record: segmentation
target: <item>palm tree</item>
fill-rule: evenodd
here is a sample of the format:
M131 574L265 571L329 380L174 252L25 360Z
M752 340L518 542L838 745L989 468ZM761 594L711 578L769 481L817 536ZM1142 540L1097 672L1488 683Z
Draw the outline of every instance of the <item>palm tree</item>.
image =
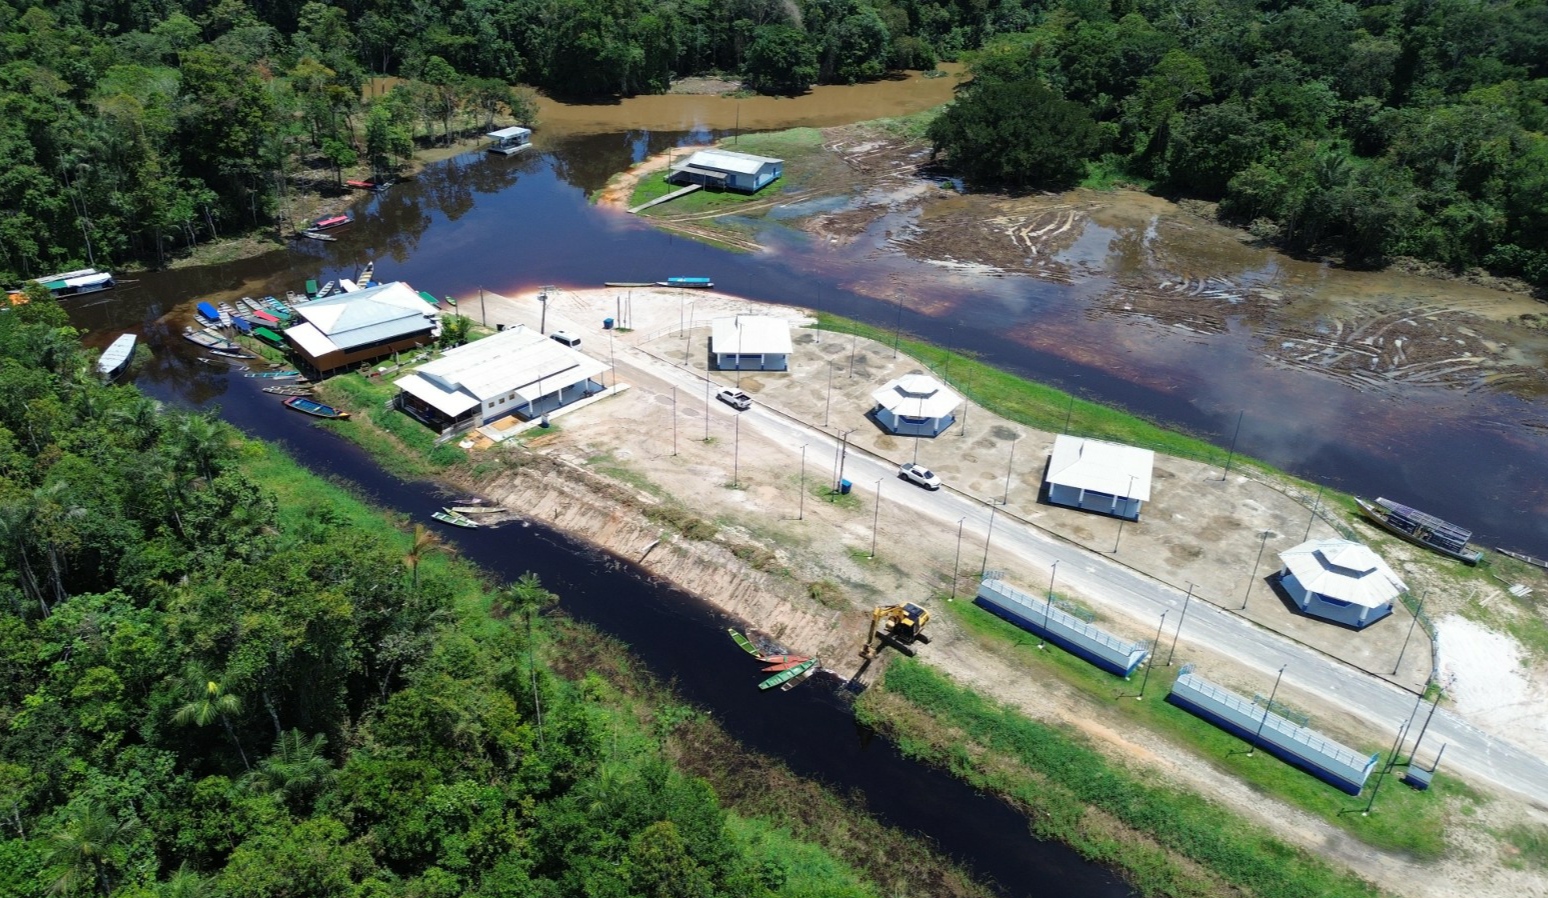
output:
M113 886L109 874L110 869L122 863L122 854L140 827L137 820L120 821L98 803L72 809L61 829L50 837L45 860L56 876L49 889L51 894L66 894L86 883L93 883L103 896L111 896Z
M176 444L178 453L191 472L203 477L207 481L213 480L215 475L215 463L230 447L230 431L227 425L209 414L185 415L178 423Z
M544 738L540 698L537 688L535 672L536 646L533 628L533 617L535 612L557 603L559 597L543 588L536 574L527 571L514 583L503 590L503 596L524 612L526 620L529 661L529 679L541 745Z
M255 791L277 793L287 800L305 795L317 789L331 774L331 763L324 754L327 739L322 733L307 737L298 730L293 729L282 734L275 744L273 754L261 761L244 779L247 787Z
M237 748L245 769L252 769L230 722L230 715L240 713L242 706L241 697L228 692L215 680L207 678L201 670L193 669L189 675L189 690L193 698L174 713L173 722L179 725L189 725L206 726L218 719L222 724L228 736Z
M170 878L156 887L157 898L212 898L218 893L214 881L188 869L185 861Z
M411 568L413 589L417 593L418 573L420 563L429 556L438 553L452 554L455 550L446 544L437 535L422 524L415 523L410 550L403 556L403 562Z

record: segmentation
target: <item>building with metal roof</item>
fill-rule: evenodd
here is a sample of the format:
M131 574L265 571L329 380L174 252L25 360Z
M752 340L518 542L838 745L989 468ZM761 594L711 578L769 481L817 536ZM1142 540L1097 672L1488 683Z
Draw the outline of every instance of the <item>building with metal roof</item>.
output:
M896 379L873 392L872 396L876 403L873 413L878 423L890 433L901 435L935 437L955 423L955 409L961 405L961 397L932 377L918 373L911 373Z
M1045 480L1048 501L1053 504L1101 513L1134 521L1139 519L1143 502L1150 501L1154 451L1104 441L1061 434L1056 437Z
M1394 600L1408 588L1398 575L1366 545L1343 539L1319 539L1305 542L1279 554L1284 567L1277 575L1278 584L1305 614L1361 629L1391 614Z
M697 151L687 159L673 166L667 181L680 184L697 184L710 189L729 189L752 193L782 176L783 160L717 149Z
M413 289L403 282L394 282L376 287L331 295L325 298L298 304L293 308L303 322L284 330L284 336L294 350L299 362L314 373L324 376L389 357L395 353L430 344L439 333L437 310L427 305Z
M1379 754L1366 754L1337 742L1275 712L1271 701L1250 701L1198 675L1191 664L1183 667L1166 700L1196 715L1303 770L1351 795L1358 795L1379 760Z
M792 348L789 323L785 319L767 316L740 316L715 319L712 323L711 347L716 369L723 370L786 371Z
M609 366L524 326L520 325L452 350L393 383L401 390L396 400L399 408L439 432L453 434L514 414L530 420L605 389L599 379Z

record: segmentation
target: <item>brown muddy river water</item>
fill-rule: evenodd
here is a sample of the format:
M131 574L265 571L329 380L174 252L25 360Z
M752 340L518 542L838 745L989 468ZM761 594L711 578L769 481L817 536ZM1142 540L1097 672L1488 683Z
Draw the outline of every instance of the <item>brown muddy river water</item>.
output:
M355 202L357 221L332 244L304 241L255 259L149 275L137 285L77 302L73 319L103 346L126 328L147 335L157 359L136 381L153 394L200 404L219 401L229 388L175 338L193 301L298 289L306 278L353 277L360 264L374 258L378 279L401 279L439 295L476 296L478 291L708 275L726 292L837 312L975 353L993 363L1227 444L1239 413L1244 413L1237 449L1339 489L1404 501L1478 531L1480 541L1548 556L1548 413L1542 405L1544 334L1505 322L1547 307L1525 298L1471 286L1388 273L1350 272L1245 245L1231 233L1144 195L1076 194L1055 198L952 197L927 203L895 203L841 239L822 240L788 223L845 208L845 198L811 209L791 208L747 224L767 250L754 254L733 253L657 230L641 220L588 205L587 196L628 165L671 147L756 129L829 125L918 111L949 99L956 78L902 80L819 90L796 100L665 95L583 107L545 104L532 151L507 158L470 151L429 167L414 180Z

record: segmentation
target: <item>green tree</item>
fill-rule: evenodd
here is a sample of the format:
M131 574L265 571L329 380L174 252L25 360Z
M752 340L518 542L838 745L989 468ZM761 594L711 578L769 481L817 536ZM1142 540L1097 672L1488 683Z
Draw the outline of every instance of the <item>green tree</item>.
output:
M417 594L419 584L419 567L425 559L435 554L452 554L455 550L449 546L437 535L422 524L416 523L413 530L410 547L403 557L403 563L411 569L412 587Z
M810 45L804 32L785 24L759 26L752 43L746 51L744 70L746 85L757 92L767 94L793 95L805 92L817 81L818 73L816 49Z
M242 709L242 701L239 695L228 692L221 684L205 675L203 671L196 667L190 670L187 679L189 699L174 712L172 719L175 724L182 726L192 725L202 727L219 720L238 752L245 769L252 770L247 757L231 723L231 716L240 713Z
M949 163L973 183L1014 187L1068 187L1084 175L1086 157L1097 145L1097 125L1080 105L1062 99L1037 80L977 85L952 104L929 126L928 134L936 153L945 153Z
M100 804L93 803L75 807L68 811L62 826L49 837L46 861L54 878L48 890L53 894L68 894L88 884L104 896L110 896L114 888L112 873L125 864L128 850L140 828L138 820L120 820Z

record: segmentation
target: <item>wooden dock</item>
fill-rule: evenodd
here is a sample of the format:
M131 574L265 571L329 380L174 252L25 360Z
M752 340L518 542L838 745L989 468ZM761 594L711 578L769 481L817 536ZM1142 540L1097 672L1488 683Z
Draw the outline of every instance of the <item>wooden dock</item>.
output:
M648 208L665 203L701 189L702 185L692 184L627 210L631 214L636 214Z

